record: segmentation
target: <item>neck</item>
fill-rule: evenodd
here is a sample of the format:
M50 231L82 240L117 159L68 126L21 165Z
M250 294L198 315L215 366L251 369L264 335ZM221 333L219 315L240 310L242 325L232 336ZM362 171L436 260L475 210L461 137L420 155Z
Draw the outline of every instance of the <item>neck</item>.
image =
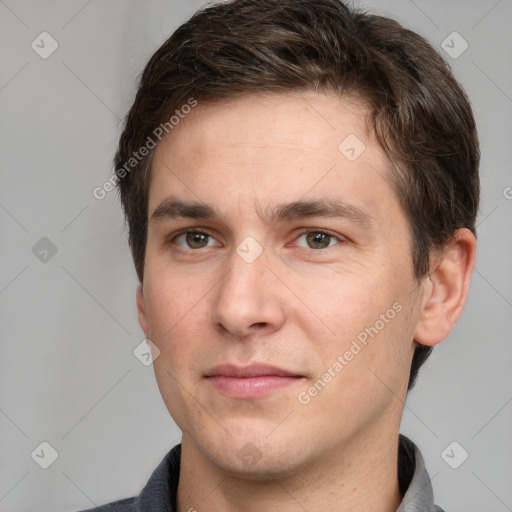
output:
M325 457L282 478L269 477L263 480L250 480L223 469L204 456L188 436L183 435L181 466L177 497L178 512L215 512L219 510L226 512L258 512L262 510L275 510L281 512L304 510L311 512L330 510L350 510L360 512L396 512L401 500L398 484L398 430L392 435L375 437L359 434L334 449Z

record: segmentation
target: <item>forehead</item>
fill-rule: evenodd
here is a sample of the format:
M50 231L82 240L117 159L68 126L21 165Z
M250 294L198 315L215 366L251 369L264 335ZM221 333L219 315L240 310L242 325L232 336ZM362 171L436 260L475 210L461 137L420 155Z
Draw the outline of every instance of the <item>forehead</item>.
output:
M161 202L170 195L193 201L219 205L220 210L236 204L241 208L254 209L255 205L281 204L307 197L311 200L328 197L341 199L350 204L364 203L365 207L388 201L392 192L386 180L387 160L383 151L368 131L366 122L367 110L362 102L352 98L342 99L312 92L282 95L270 94L249 95L212 104L199 104L178 123L156 148L152 164L149 209L150 216ZM380 194L372 193L380 189Z
M230 149L233 157L237 154L251 154L262 162L276 157L281 161L288 156L296 157L301 153L310 152L318 148L336 158L339 156L339 145L347 135L352 134L358 137L360 141L367 141L371 138L366 126L367 108L363 102L352 97L342 98L307 91L283 94L250 94L226 100L203 104L199 101L197 106L182 118L158 146L156 152L161 153L165 146L174 141L174 151L181 148L194 150L187 158L200 157L206 150L210 156Z

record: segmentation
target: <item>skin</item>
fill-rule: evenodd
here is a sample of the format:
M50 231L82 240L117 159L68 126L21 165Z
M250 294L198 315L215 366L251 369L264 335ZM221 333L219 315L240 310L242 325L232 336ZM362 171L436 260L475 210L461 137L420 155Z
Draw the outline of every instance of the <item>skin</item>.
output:
M432 260L432 272L419 282L413 275L409 223L387 179L385 154L366 129L364 106L356 100L310 92L281 95L250 95L212 105L199 105L157 146L153 160L149 202L149 224L143 284L137 288L138 320L145 334L161 351L154 365L157 382L167 409L183 433L178 510L218 511L319 510L395 511L400 502L397 477L398 434L414 348L413 340L433 346L445 338L463 310L475 257L475 238L466 228L456 232L456 240ZM286 387L260 398L241 399L222 396L204 376L212 366L227 362L243 366L255 362L273 364L302 376ZM266 209L278 204L321 198L339 199L362 210L372 219L368 226L348 218L318 217L271 223L265 217ZM351 346L353 340L397 303L403 308L338 373L305 405L298 401L298 394L311 388ZM151 220L152 213L168 196L211 204L219 213L219 219L165 218ZM356 134L366 148L355 161L350 161L337 148L349 134ZM235 250L247 236L252 236L264 251L249 264ZM198 227L210 236L195 244L177 231ZM315 228L327 230L332 236L314 245ZM255 464L238 455L248 449L260 457Z

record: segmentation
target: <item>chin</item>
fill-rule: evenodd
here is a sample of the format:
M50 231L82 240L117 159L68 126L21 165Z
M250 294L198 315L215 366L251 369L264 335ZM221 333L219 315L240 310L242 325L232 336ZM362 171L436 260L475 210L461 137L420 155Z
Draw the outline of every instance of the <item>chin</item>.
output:
M268 430L264 434L247 436L229 436L219 443L214 442L205 447L209 458L213 463L232 476L248 480L260 481L282 479L298 473L304 468L311 465L311 454L306 452L298 437L289 431L289 439L268 437ZM308 445L308 452L314 447Z

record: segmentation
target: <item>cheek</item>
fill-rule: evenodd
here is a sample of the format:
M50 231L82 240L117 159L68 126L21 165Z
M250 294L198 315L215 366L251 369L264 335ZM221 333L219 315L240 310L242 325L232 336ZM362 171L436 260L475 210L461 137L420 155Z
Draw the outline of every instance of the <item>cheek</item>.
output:
M343 381L342 387L355 386L361 390L384 386L388 381L393 387L399 386L408 375L414 313L408 299L408 283L389 269L378 274L374 270L372 275L371 271L354 274L345 273L331 276L319 281L323 286L308 287L311 283L303 282L301 291L307 298L309 307L316 314L301 318L302 329L309 334L310 352L320 355L321 365L317 369L319 378L331 368L331 373L344 377L332 380ZM339 364L332 368L341 356L342 370ZM379 376L383 383L378 383Z
M150 287L146 303L149 310L149 336L161 352L153 364L156 380L166 407L180 429L185 433L193 418L196 422L205 413L193 398L196 392L195 387L200 374L197 365L202 343L205 338L205 328L207 319L205 315L204 294L193 287L179 287L179 279L172 278L172 287L167 285L167 281L161 280L157 285Z
M393 295L383 277L372 275L369 271L356 273L345 271L343 272L332 272L328 275L312 277L307 279L294 278L294 287L299 298L303 297L309 313L304 318L308 318L310 326L317 325L318 332L322 334L325 341L330 340L330 345L340 350L366 328L371 326L379 319L379 315L386 312L393 304Z
M194 397L195 393L194 389L179 370L174 367L173 362L180 358L174 354L172 358L168 358L165 354L162 354L153 364L157 383L163 400L169 413L182 432L187 433L190 425L202 420L205 412Z
M319 418L328 413L332 421L323 423L322 432L326 437L339 435L340 430L360 429L362 425L374 422L387 410L391 411L403 406L399 397L404 395L410 369L410 344L408 338L410 331L404 308L383 326L374 320L361 328L353 326L350 334L339 336L336 342L330 343L322 355L323 364L318 373L301 396L301 404L308 402L304 407L304 413L309 418Z
M145 276L144 294L146 309L150 330L159 335L159 340L163 335L166 339L182 322L186 322L189 314L193 315L205 294L203 278L191 276L184 277L178 271L171 268L160 258L148 258L145 265L148 270Z
M160 351L159 357L155 362L155 372L157 379L167 381L166 389L184 384L180 376L189 374L193 371L194 354L197 344L201 339L201 326L204 332L204 305L202 301L207 300L202 291L193 286L182 286L179 278L161 273L158 280L148 280L145 284L144 296L148 323L149 338L156 344ZM174 382L172 377L176 378L180 382Z

